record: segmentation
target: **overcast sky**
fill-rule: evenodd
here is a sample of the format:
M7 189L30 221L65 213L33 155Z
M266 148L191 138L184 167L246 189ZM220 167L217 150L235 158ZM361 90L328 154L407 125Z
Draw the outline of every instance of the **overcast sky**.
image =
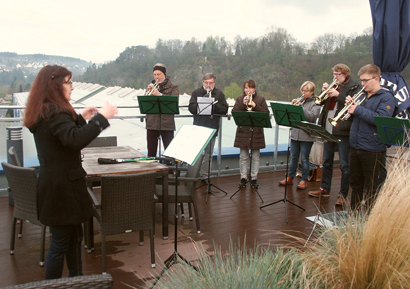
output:
M299 42L310 43L317 37L327 33L339 33L349 36L354 33L362 34L364 30L372 26L369 0L346 0L342 1L328 0L221 0L196 1L180 0L169 1L119 0L113 1L75 0L70 1L46 0L16 0L2 2L0 12L0 52L10 51L20 54L32 54L36 53L74 57L98 63L115 60L127 46L146 45L152 49L159 38L166 40L172 39L189 40L194 37L200 41L205 41L208 36L223 37L232 43L236 36L254 38L259 37L276 28L283 28Z

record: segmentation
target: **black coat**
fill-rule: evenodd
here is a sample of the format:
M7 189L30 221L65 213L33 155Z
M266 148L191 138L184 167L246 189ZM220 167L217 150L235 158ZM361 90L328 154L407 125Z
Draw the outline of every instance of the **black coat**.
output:
M247 149L258 149L265 148L264 129L263 127L241 126L237 126L236 134L235 136L234 147L242 148ZM266 101L264 97L257 94L253 97L253 101L256 105L255 108L252 108L252 111L269 113L268 107ZM242 95L237 98L232 111L247 111L247 108L243 102L245 95ZM253 129L253 135L251 134Z
M81 150L97 137L102 130L109 126L108 122L101 114L97 114L87 123L80 114L75 122L66 112L52 116L49 120L41 122L30 130L34 135L40 165L39 176L39 180L37 188L37 203L39 219L44 225L51 226L69 225L80 224L92 217L93 210L91 200L88 194L86 184L86 173L82 167L81 160Z

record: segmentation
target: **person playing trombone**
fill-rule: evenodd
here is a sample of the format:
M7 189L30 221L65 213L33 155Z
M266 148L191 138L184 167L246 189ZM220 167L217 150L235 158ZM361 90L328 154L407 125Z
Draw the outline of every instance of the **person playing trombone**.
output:
M291 142L290 147L291 159L288 176L283 180L279 182L280 185L293 184L293 180L296 175L297 168L299 160L299 156L301 156L302 173L302 177L296 189L306 189L309 176L309 158L312 146L315 139L309 136L307 133L300 129L296 128L291 128ZM320 106L315 103L313 96L314 96L315 84L310 81L306 81L299 87L302 94L299 98L292 100L291 104L302 106L306 121L313 123L315 123L320 113Z
M349 188L349 152L350 148L349 141L349 135L352 118L341 122L337 126L333 126L327 119L334 118L344 107L347 95L353 95L358 92L361 88L350 76L350 68L344 64L338 64L333 67L333 86L329 86L329 83L324 83L322 88L326 93L320 95L329 96L321 103L323 107L319 117L319 124L339 139L341 142L337 143L328 141L324 143L322 180L320 189L316 191L309 191L308 194L313 197L329 197L330 195L333 171L333 161L336 148L339 154L340 167L342 174L340 191L335 205L346 205Z
M147 114L146 117L147 143L148 157L155 157L157 153L158 143L158 139L160 135L165 149L167 148L174 136L175 126L174 114ZM156 63L153 68L153 74L154 80L147 86L146 95L164 95L179 96L179 86L172 82L170 77L166 75L166 69L165 65L161 63Z

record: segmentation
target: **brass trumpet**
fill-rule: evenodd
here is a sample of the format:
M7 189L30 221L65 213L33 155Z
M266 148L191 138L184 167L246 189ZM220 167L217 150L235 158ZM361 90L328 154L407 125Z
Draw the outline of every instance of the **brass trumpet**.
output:
M153 83L153 87L152 85L148 91L147 89L145 95L151 95L154 90L157 89L158 89L159 85L159 81L158 79Z
M252 94L248 94L248 101L246 105L246 107L247 111L251 111L253 108L252 103L253 99Z
M293 104L296 105L301 105L305 102L306 98L305 100L303 93L301 96L297 98Z
M314 100L317 105L321 105L329 96L328 94L329 90L333 88L337 89L338 86L336 82L336 79L334 79L332 83L329 85L327 89L322 92L319 96L315 96L314 99Z
M335 118L328 118L328 121L335 127L337 126L337 122L340 118L341 121L344 121L348 119L348 118L352 115L348 113L348 109L355 103L358 105L360 105L365 99L365 97L361 98L363 99L359 99L364 93L364 86L361 90L352 97L352 101L348 104L344 106L344 107Z

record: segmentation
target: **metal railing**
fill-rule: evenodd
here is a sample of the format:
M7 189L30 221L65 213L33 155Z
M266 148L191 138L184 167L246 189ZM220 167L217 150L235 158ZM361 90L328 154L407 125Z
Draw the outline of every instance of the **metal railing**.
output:
M218 133L217 152L217 174L219 177L221 173L222 151L222 143L223 137L222 130L223 124L222 126L223 121L232 121L232 114L225 115L221 115L220 121L220 125ZM278 163L279 127L280 126L274 125L274 143L273 158L272 162L273 166L273 170L277 170L279 166L283 166ZM141 119L141 123L145 119L145 115L127 115L123 116L116 116L112 118L121 120L128 119ZM14 113L19 115L19 111L16 112L16 110L25 109L25 106L11 105L0 105L0 109L13 109ZM19 122L24 119L21 117L0 117L0 122ZM118 106L118 109L139 109L139 106ZM175 117L176 119L181 118L193 118L192 114L186 115L176 114ZM73 105L75 109L82 109L86 106L79 106ZM187 108L189 105L180 105L179 108ZM272 118L272 113L270 113L270 118Z

